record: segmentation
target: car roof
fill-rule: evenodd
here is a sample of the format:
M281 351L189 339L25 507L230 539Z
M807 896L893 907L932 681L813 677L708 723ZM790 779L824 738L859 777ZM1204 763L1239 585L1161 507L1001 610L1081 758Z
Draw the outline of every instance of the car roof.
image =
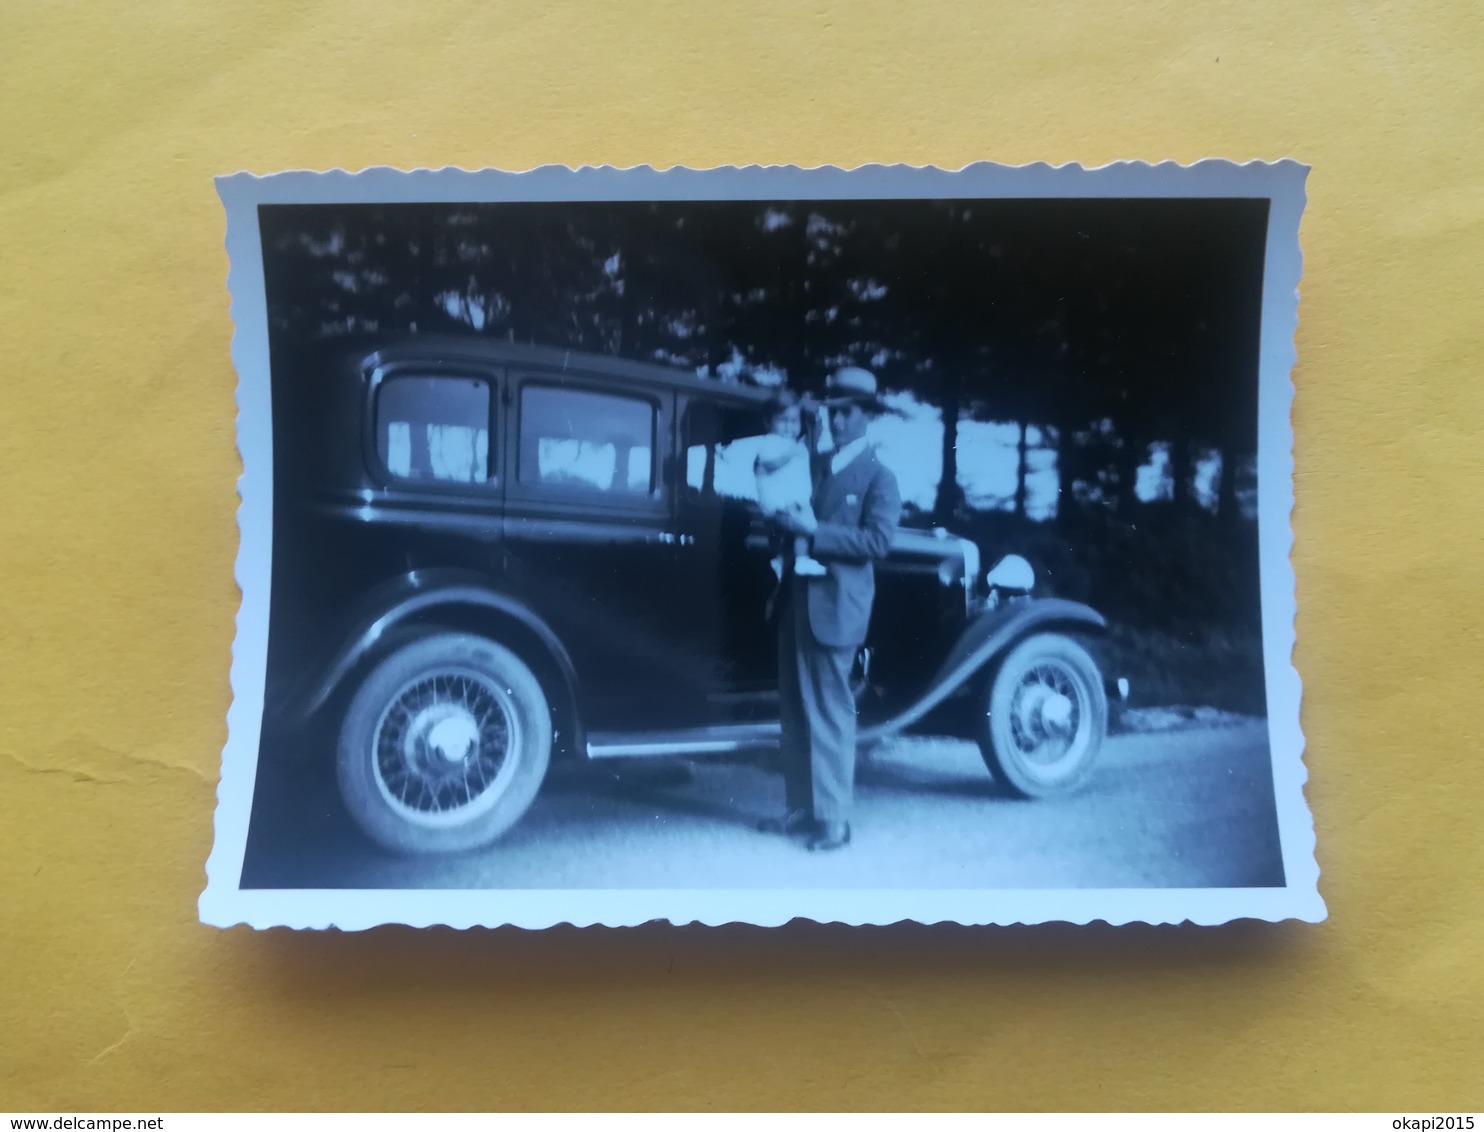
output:
M342 340L335 349L365 365L400 363L466 361L487 364L529 366L543 370L607 376L662 387L702 393L748 403L761 403L774 395L770 388L700 376L691 370L623 358L470 335L442 334L406 334L395 336L371 336Z

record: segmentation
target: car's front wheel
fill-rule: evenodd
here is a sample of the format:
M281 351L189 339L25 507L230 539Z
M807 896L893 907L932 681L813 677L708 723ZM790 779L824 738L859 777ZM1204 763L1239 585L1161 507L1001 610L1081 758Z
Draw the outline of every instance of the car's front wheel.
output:
M1021 796L1040 797L1066 792L1080 784L1093 766L1107 730L1107 701L1097 664L1075 640L1055 632L1032 635L1009 651L988 684L978 738L984 761L999 781Z
M515 653L482 637L438 632L403 646L376 665L352 699L342 726L338 754L338 779L349 814L372 839L394 851L416 854L454 852L483 847L501 836L522 817L536 796L550 762L552 730L549 706L538 679Z

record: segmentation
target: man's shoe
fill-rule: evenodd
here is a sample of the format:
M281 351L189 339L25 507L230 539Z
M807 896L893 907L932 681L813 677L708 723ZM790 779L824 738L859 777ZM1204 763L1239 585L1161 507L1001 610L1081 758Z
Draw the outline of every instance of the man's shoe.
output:
M815 828L815 823L810 813L802 808L789 811L782 816L762 819L758 824L759 832L782 835L794 835L813 832Z
M817 834L807 843L810 851L829 851L839 849L849 844L851 839L851 830L847 822L824 822L819 824Z

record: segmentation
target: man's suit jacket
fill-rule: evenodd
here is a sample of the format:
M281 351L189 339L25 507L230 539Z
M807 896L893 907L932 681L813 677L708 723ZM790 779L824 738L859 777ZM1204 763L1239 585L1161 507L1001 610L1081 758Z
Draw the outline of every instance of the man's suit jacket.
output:
M812 503L818 527L811 538L811 555L828 568L823 577L794 577L795 597L804 599L812 633L821 644L832 647L859 647L866 639L875 592L874 562L887 557L902 511L897 479L868 447L837 473L830 473L828 456L821 461L824 473L817 483Z

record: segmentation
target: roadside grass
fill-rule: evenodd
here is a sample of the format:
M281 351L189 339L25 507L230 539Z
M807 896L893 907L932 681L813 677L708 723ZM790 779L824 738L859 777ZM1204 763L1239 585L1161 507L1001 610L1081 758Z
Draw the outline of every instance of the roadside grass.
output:
M1128 678L1130 686L1129 708L1203 706L1226 712L1257 716L1266 714L1264 671L1260 637L1223 630L1181 638L1113 623L1104 637L1090 643L1108 678Z

